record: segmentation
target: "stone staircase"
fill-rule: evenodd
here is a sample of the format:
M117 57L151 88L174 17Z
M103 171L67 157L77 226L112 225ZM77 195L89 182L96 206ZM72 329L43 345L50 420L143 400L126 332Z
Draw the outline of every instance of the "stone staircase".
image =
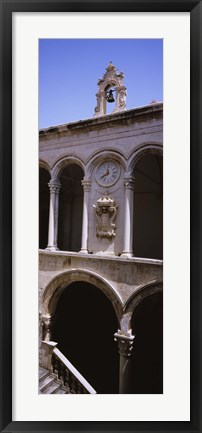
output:
M66 394L68 393L66 387L62 386L61 382L57 380L57 378L55 374L51 373L46 369L42 367L39 367L39 394Z
M96 392L93 388L87 381L71 363L60 351L57 347L57 343L50 341L42 341L42 352L41 363L39 369L39 394L96 394Z

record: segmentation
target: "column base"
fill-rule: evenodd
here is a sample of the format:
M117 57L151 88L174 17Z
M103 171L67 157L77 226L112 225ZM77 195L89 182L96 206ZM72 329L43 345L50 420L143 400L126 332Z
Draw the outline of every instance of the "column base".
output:
M78 252L81 253L88 254L88 250L86 249L82 249Z
M59 251L59 248L56 246L47 246L45 250L48 251Z
M126 258L132 258L134 256L133 253L129 252L123 252L121 255L121 257Z

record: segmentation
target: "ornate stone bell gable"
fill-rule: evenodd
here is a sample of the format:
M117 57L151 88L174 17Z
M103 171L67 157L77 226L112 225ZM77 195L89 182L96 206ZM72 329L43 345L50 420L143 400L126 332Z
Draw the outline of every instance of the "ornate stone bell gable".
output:
M114 87L116 94L116 100L115 98L116 103L115 108L113 111L114 112L124 111L126 108L126 88L123 83L124 77L123 71L119 73L114 65L113 65L111 61L106 69L106 73L103 76L103 78L98 80L98 91L96 95L97 99L97 104L95 108L95 112L94 117L102 116L106 114L106 92L112 87Z
M106 238L110 240L112 240L116 235L115 231L116 227L115 223L114 222L117 212L117 207L115 202L110 196L106 195L101 197L97 200L97 205L92 205L94 206L97 220L96 231L96 236L99 238Z

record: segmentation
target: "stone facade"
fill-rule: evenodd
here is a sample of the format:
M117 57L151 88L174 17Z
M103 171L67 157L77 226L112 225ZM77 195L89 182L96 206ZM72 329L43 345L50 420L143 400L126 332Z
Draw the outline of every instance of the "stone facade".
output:
M153 103L147 106L129 110L119 110L109 115L104 115L99 105L103 83L118 88L117 77L122 80L123 76L113 69L113 65L109 66L104 79L99 82L98 100L94 118L40 130L39 141L40 169L46 170L50 195L47 199L50 207L46 209L49 214L47 240L47 245L40 248L39 259L39 288L40 334L41 340L51 340L51 318L55 313L58 300L65 289L73 282L80 281L88 282L101 290L113 305L119 324L116 335L118 339L122 368L124 364L122 347L126 348L125 339L133 340L131 320L135 309L144 298L154 293L162 292L163 272L163 263L160 257L148 257L138 258L132 240L134 236L134 218L136 207L134 192L136 187L135 168L139 161L146 155L162 156L163 148L163 107L161 103ZM63 195L68 181L71 167L78 167L79 176L76 178L76 170L72 169L74 174L72 187L75 194L72 224L77 224L77 220L80 216L80 229L72 229L72 238L79 235L78 249L58 248L58 232L63 242L70 223L70 213L67 209L69 195ZM62 236L60 232L60 215L67 215ZM127 392L127 383L120 377L120 392ZM126 91L122 81L118 84L122 92ZM72 245L76 245L76 239L71 239ZM42 356L39 361L43 364ZM132 344L128 344L132 351Z
M104 116L97 119L91 119L40 131L40 163L42 167L46 167L51 176L51 181L58 188L59 174L66 165L74 163L79 165L82 169L84 173L84 179L87 183L89 191L85 191L88 195L88 207L89 211L88 220L88 253L104 252L108 250L112 253L119 255L123 252L123 242L125 206L125 188L132 187L131 180L133 169L138 160L145 153L150 151L155 153L162 154L162 104L154 104L140 109L126 111L122 113ZM97 202L106 193L111 196L115 201L118 208L116 220L117 228L116 236L111 243L106 239L98 239L96 236L96 221L93 209ZM99 164L106 161L114 161L119 165L120 175L117 181L113 185L105 186L100 185L96 180L96 171ZM124 179L130 182L124 185Z

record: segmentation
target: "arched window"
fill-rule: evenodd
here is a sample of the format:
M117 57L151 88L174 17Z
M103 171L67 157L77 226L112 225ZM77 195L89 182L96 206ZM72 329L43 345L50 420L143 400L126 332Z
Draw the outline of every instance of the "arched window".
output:
M161 156L157 154L150 154L148 153L139 160L134 169L133 175L135 179L134 197L134 201L133 248L133 252L136 257L141 257L159 259L163 259L163 160Z
M155 293L143 299L140 304L136 308L132 318L132 333L135 335L134 346L132 353L132 393L139 394L159 394L163 393L163 298L162 293Z
M114 341L114 334L117 330L118 322L114 309L110 301L100 289L93 285L87 282L77 281L69 285L63 292L56 307L52 331L52 340L57 342L60 350L79 371L84 377L98 393L118 393L119 365L119 357L116 343Z
M39 248L44 250L47 246L48 242L48 231L49 211L49 207L50 197L48 184L50 180L50 175L48 172L45 168L39 168Z
M59 202L59 213L58 236L58 246L60 250L71 251L79 252L81 248L82 224L83 200L83 188L81 182L84 176L83 171L79 165L75 164L70 164L63 169L59 175L59 179L61 183L61 186Z

